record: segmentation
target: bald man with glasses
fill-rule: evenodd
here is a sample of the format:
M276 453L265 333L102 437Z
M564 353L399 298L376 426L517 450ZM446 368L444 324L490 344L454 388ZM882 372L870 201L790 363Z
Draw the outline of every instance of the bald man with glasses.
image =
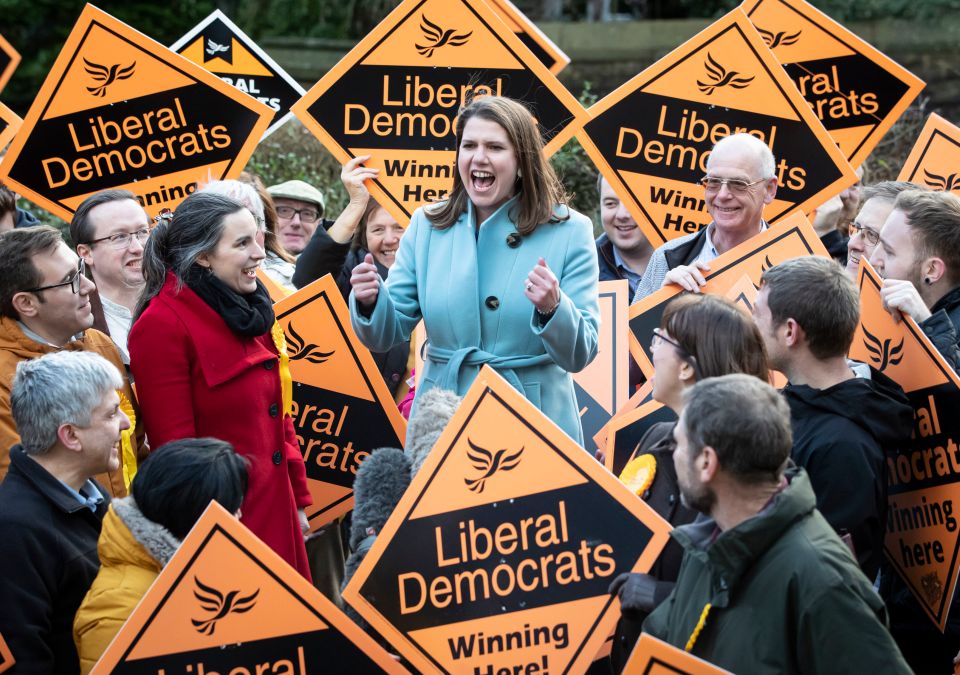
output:
M92 328L94 321L90 297L96 286L85 274L86 264L65 243L56 229L46 225L16 229L0 234L0 482L5 477L9 463L9 449L21 440L13 422L10 404L10 389L17 364L56 351L87 351L102 355L121 372L125 372L119 351L108 336ZM121 453L121 467L107 474L96 477L112 497L123 497L128 493L124 478L124 465L131 477L138 459L142 459L146 450L141 429L128 438L128 453ZM136 413L135 398L128 381L124 378L124 385L119 393L127 408Z
M695 233L671 240L661 246L653 253L632 301L636 302L667 284L676 284L688 291L697 292L705 283L704 272L709 271L710 261L765 229L766 225L762 217L763 208L775 198L778 182L775 171L775 160L770 148L753 135L740 133L721 139L713 148L707 162L707 172L700 182L703 187L706 207L713 220L708 226Z

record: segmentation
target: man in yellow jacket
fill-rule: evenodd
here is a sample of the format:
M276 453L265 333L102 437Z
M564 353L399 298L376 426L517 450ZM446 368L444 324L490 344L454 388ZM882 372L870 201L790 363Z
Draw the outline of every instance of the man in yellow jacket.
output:
M83 262L67 246L56 229L46 226L16 229L0 234L0 482L5 477L9 464L9 449L21 440L12 421L10 409L10 386L18 363L60 350L94 352L106 358L122 373L126 372L116 347L108 336L92 329L93 317L89 296L96 286L85 276ZM111 497L125 497L138 461L146 452L141 424L125 435L121 449L121 465L117 470L95 477ZM131 418L137 417L135 397L125 377L119 393L123 411Z

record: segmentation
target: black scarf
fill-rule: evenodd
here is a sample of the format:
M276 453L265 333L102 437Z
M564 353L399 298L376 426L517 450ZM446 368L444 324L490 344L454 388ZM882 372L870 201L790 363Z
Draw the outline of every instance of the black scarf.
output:
M253 292L241 295L229 287L207 268L194 264L184 279L187 286L192 290L223 319L232 331L242 336L251 337L261 336L270 330L275 320L272 301L264 285L257 279L257 289Z

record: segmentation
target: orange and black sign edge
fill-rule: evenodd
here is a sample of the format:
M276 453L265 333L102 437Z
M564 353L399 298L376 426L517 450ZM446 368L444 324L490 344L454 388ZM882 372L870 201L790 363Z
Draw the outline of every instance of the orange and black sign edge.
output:
M648 380L641 385L637 389L611 418L597 433L594 437L594 441L600 449L605 451L610 441L609 436L609 430L611 425L616 418L634 409L649 398L652 392L652 381ZM611 470L609 462L613 460L607 459L605 462L606 469ZM629 349L629 338L628 340L628 351Z
M0 673L5 672L15 665L16 661L9 647L1 634L0 635Z
M940 611L935 614L931 612L927 602L921 597L919 591L903 571L895 556L890 555L885 540L883 550L888 562L892 565L903 582L913 595L918 604L943 634L947 622L960 575L960 566L957 561L960 557L960 537L956 537L949 570L949 580L946 588L940 599ZM901 323L945 378L960 390L960 376L950 366L912 317L903 314ZM864 288L868 283L879 294L883 282L868 261L861 259L858 275L857 286L862 298Z
M46 77L25 118L20 133L16 136L0 166L0 179L28 199L68 222L72 219L73 213L58 203L9 177L9 169L18 158L26 139L33 131L56 94L69 66L76 57L92 25L96 24L142 51L146 51L186 77L207 85L259 114L259 118L235 157L229 163L221 179L236 177L240 174L256 147L272 115L271 109L227 84L211 73L169 50L165 46L93 5L87 3L82 11Z
M4 89L21 60L21 56L13 46L0 33L0 51L8 57L9 61L7 65L0 74L0 92Z
M922 168L927 155L931 150L935 141L942 140L956 147L957 158L960 158L960 129L936 113L930 113L916 141L902 167L897 180L910 182L936 190L960 191L960 171L956 174L948 176L931 175L925 171L926 177L918 178L917 173Z
M616 456L616 442L618 434L627 427L665 408L664 404L652 398L643 402L637 407L613 419L608 427L607 456L606 462L611 473L617 473L615 464Z
M399 442L398 447L403 447L406 434L406 422L389 392L369 351L360 341L353 330L349 316L349 311L332 276L328 274L287 296L277 304L283 303L284 307L277 310L276 317L277 322L318 299L325 303L363 377L368 389L382 408ZM309 516L312 530L348 512L354 507L353 491Z
M391 12L291 107L291 111L340 163L344 164L355 157L351 150L340 145L310 114L308 109L337 81L377 48L382 41L398 26L407 21L425 0L404 0ZM587 118L587 112L579 102L520 40L495 12L482 0L450 0L461 3L478 18L515 58L536 74L572 115L570 122L546 143L544 149L545 156L549 157L577 134ZM376 179L365 182L372 195L398 222L405 226L409 223L412 214L406 213L398 201Z
M19 131L22 125L23 120L0 101L0 152L12 141Z
M734 675L727 671L655 637L647 633L643 633L637 642L622 672L625 675Z
M788 237L797 236L809 255L830 257L811 226L780 223L752 237L745 242L719 256L710 262L711 270L704 275L707 281L723 273L727 273L738 265L757 255L766 248ZM671 283L630 306L629 311L630 322L648 311L667 302L671 298L682 293L684 289ZM631 353L646 377L651 379L654 373L653 364L641 342L641 336L636 335L631 326L629 338ZM646 340L648 336L642 336Z
M250 557L262 570L319 619L354 643L386 672L399 674L408 672L378 644L308 581L215 501L212 501L185 538L176 552L144 595L91 671L92 674L109 673L126 658L157 615L174 590L183 582L184 576L215 535L221 535ZM248 540L241 543L240 537Z
M749 17L762 4L775 3L786 11L790 11L798 14L816 25L850 50L870 60L907 85L907 90L904 94L856 148L853 154L847 158L851 165L855 167L863 163L886 133L925 87L925 83L905 68L820 10L804 0L744 0L741 8Z
M301 97L306 93L302 86L291 76L251 38L243 31L223 12L218 8L178 40L170 46L170 50L179 54L180 50L201 34L204 28L215 20L220 19L233 33L235 38L249 50L262 64L267 69L297 92ZM260 140L261 142L294 116L289 108L286 113L279 117L268 126Z
M598 299L602 304L605 299L610 303L612 308L609 317L602 317L601 332L610 331L611 345L609 356L605 356L602 350L597 358L609 358L609 383L611 391L611 410L607 411L599 406L606 418L603 424L592 433L584 429L584 445L588 446L592 441L598 450L603 448L594 440L594 435L602 430L629 398L629 342L625 339L629 331L627 324L627 311L630 299L628 282L624 279L602 281L598 282ZM589 393L577 380L582 372L573 374L573 380L578 386L578 391L582 389L589 398ZM578 405L583 412L584 402L578 399Z
M553 75L558 75L570 62L569 56L554 42L510 0L484 0L495 12L508 15L510 19L518 25L526 37L534 43L553 61L550 65L543 63Z
M833 160L842 175L803 202L796 203L769 218L770 222L775 222L798 211L810 212L831 196L838 193L858 180L854 171L819 120L815 115L747 17L740 8L736 8L607 95L588 109L589 121L594 119L627 97L665 75L678 63L730 30L737 30L762 67L770 76L790 106L821 142L822 148ZM651 218L626 184L601 153L586 132L585 127L581 126L577 139L597 168L625 204L644 234L655 248L668 241L651 222Z
M448 424L376 539L366 557L344 590L342 596L368 623L417 668L424 672L444 672L442 667L409 638L394 627L359 591L399 528L407 519L433 480L436 472L448 456L465 425L455 428L453 424ZM619 498L625 488L619 480L601 468L590 455L577 446L577 452L569 455L559 453L581 473L601 486L626 509L638 517L651 532L650 541L631 571L648 570L659 555L668 540L671 526L640 499L623 500ZM519 404L526 403L526 399L488 365L484 365L473 384L463 398L453 420L458 419L463 409L469 420L486 396L492 396L512 411ZM584 672L606 641L614 626L619 608L613 604L614 596L610 596L598 618L591 627L565 672ZM553 424L538 428L526 423L551 448L560 449L544 433L559 434L571 443L577 444ZM610 623L607 629L601 630L602 623ZM572 669L579 664L583 670Z

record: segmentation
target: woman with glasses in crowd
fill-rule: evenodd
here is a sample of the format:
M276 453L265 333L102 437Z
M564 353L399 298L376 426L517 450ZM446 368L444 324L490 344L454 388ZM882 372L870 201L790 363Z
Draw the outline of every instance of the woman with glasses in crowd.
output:
M208 436L226 441L250 462L249 483L244 499L242 522L304 576L310 579L303 536L307 523L304 509L311 503L303 460L289 413L293 398L283 335L275 321L271 298L255 273L266 255L258 242L258 225L250 210L227 196L204 191L191 194L177 209L172 219L156 226L144 252L143 272L146 285L137 309L129 340L132 370L136 380L148 436L155 447L176 439Z
M396 255L404 229L389 212L371 197L364 181L376 179L379 170L363 166L370 156L362 155L352 159L342 167L341 180L349 196L349 203L328 229L318 227L297 261L293 281L298 289L327 274L332 274L344 298L348 299L351 290L350 279L352 270L370 254L381 278L386 279L396 259ZM371 352L388 388L398 403L404 399L409 388L408 382L414 362L409 337L384 352Z
M582 431L570 372L582 370L597 355L599 312L597 297L598 266L591 222L565 205L564 190L544 155L541 135L531 114L522 104L503 97L478 98L460 111L456 128L457 150L453 185L448 200L418 209L400 243L397 259L384 285L370 254L352 271L351 318L358 336L373 351L383 351L407 339L422 316L428 338L417 396L436 386L464 395L483 365L490 365L575 440L582 443Z
M763 338L751 317L727 299L710 294L684 294L671 301L664 310L659 328L655 329L651 347L654 368L653 397L679 415L682 408L684 391L703 379L735 373L744 373L768 381L769 371ZM622 574L611 584L611 592L620 596L623 615L618 625L611 656L616 673L622 670L639 635L642 623L648 614L667 597L678 576L684 549L671 539L648 574ZM642 438L625 470L636 474L640 484L634 486L645 501L674 527L690 523L698 512L681 503L673 454L676 445L673 434L676 420L653 425Z

